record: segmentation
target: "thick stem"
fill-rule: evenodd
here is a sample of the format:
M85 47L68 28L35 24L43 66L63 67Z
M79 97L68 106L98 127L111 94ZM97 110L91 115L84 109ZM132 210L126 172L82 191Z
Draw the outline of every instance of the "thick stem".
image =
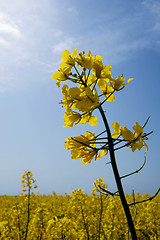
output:
M98 108L102 117L107 133L108 137L109 146L109 150L111 162L112 167L115 179L117 186L121 201L123 207L127 220L131 235L133 240L137 240L137 237L135 229L132 218L129 207L126 200L123 188L121 181L121 179L118 170L115 158L113 142L111 135L110 129L107 121L106 117L102 108L102 106L99 106Z

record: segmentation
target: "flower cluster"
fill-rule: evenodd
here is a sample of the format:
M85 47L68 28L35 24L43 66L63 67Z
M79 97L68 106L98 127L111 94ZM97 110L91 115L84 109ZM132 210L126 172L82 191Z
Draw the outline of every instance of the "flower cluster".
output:
M29 192L33 187L34 189L37 188L39 187L35 184L36 180L34 179L33 178L33 173L29 171L26 171L22 174L21 179L22 179L21 184L22 192L26 192L26 188L29 189ZM34 183L34 188L33 186Z
M123 127L122 128L118 122L114 122L112 125L112 126L114 129L114 131L112 135L113 138L122 136L123 138L127 143L126 142L125 146L130 146L133 152L137 149L140 150L144 145L146 148L145 154L148 150L148 147L145 141L146 139L147 141L147 134L145 133L143 133L143 127L139 125L139 124L137 121L133 127L134 133L130 130L128 129L126 125Z
M85 86L78 87L74 87L70 88L66 85L65 84L62 88L63 99L61 103L65 109L64 119L65 125L63 126L67 126L72 127L74 123L79 124L81 123L84 124L88 122L91 126L93 126L97 125L97 117L92 115L93 110L99 105L99 98L97 92L92 90L91 87L83 87ZM80 111L81 112L83 113L81 115Z
M92 115L93 110L97 108L101 103L99 97L105 96L106 101L115 101L114 92L122 90L132 79L130 79L124 84L125 77L119 76L115 79L111 76L111 72L112 66L108 65L103 66L102 57L98 55L93 56L90 50L87 56L84 52L77 55L77 48L70 54L69 50L65 50L62 55L62 62L60 65L60 69L53 74L52 78L57 81L57 86L60 87L60 83L68 80L74 83L78 83L78 87L71 87L70 89L68 85L64 85L62 88L63 99L61 103L65 108L64 121L66 126L72 127L74 123L79 124L84 124L88 122L91 126L97 125L97 117ZM96 87L97 83L101 93L99 96Z
M71 150L71 158L74 160L81 158L82 158L82 163L85 164L90 163L93 158L95 157L95 161L96 160L103 156L107 154L109 152L105 149L101 150L100 151L98 155L98 149L97 149L95 144L96 138L95 133L92 133L88 131L83 135L79 136L72 138L74 137L67 138L65 143L65 147L67 150Z
M91 191L91 192L94 196L95 193L99 193L100 191L100 186L101 188L102 189L107 190L108 188L108 186L103 182L104 180L104 178L98 178L100 179L95 179L94 183L93 184L94 187Z
M115 78L111 75L111 71L112 67L109 65L103 65L102 58L100 55L93 56L90 50L87 56L84 51L77 54L77 48L71 53L67 50L64 51L62 55L62 62L60 65L60 69L53 74L52 78L57 81L57 86L60 87L61 83L65 83L62 87L61 91L63 95L63 98L60 103L65 108L64 119L65 127L73 127L74 124L84 124L88 123L92 126L97 126L97 116L93 115L94 110L98 108L105 123L104 118L106 119L102 106L107 101L115 101L114 93L123 89L133 78L130 78L125 84L125 77L122 75ZM82 158L83 165L84 164L90 163L93 158L96 160L107 154L110 147L110 140L112 144L117 146L117 144L127 141L124 146L131 146L132 151L139 150L145 145L147 153L148 147L145 141L147 138L145 133L143 133L143 128L136 122L133 128L134 132L133 134L125 125L123 128L116 122L112 125L115 131L112 135L112 139L108 140L108 137L96 138L103 133L99 133L96 137L95 134L88 131L83 135L75 137L67 138L65 144L65 148L71 151L71 157L73 160ZM73 87L70 83L77 84ZM68 79L69 85L65 84ZM107 129L104 132L108 134ZM100 143L99 147L96 146ZM120 139L121 136L124 139ZM118 148L116 149L122 148L122 146Z

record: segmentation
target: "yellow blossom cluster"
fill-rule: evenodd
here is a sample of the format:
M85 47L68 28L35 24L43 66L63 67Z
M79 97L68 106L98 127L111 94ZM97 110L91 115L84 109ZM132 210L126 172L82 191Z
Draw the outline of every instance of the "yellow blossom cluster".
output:
M91 191L92 195L93 194L100 192L100 186L101 188L101 189L106 190L108 189L108 186L103 182L104 180L104 178L98 178L100 179L95 179L94 183L93 184L94 187Z
M148 150L148 147L145 141L147 138L145 133L143 133L143 127L139 125L139 124L137 121L133 127L134 133L130 130L128 129L126 125L123 127L122 128L118 122L114 122L112 125L112 126L114 129L114 131L112 135L113 138L122 136L124 140L126 140L127 143L126 144L127 146L131 146L132 151L134 152L136 149L141 150L141 149L144 145L146 148L145 154Z
M36 180L34 179L33 178L33 173L29 171L26 171L22 174L21 179L22 179L21 184L22 191L23 193L26 192L27 189L29 189L29 192L33 187L34 189L37 188L39 187L35 184ZM33 185L34 183L34 187Z
M74 123L79 124L84 124L88 122L91 126L97 125L97 117L92 115L93 110L97 108L101 103L99 97L104 95L107 101L115 101L114 92L122 90L132 79L130 79L124 84L125 77L119 75L115 80L111 75L111 71L112 67L109 65L103 65L102 58L100 55L93 56L90 50L87 56L83 51L77 55L77 48L71 53L67 50L64 51L62 55L62 62L60 65L60 69L53 74L52 78L57 81L57 86L60 87L60 83L68 80L74 83L78 83L78 87L71 87L70 89L68 85L64 85L62 88L63 99L61 103L65 108L64 121L66 126L72 127ZM101 95L98 95L98 92L96 88L97 83L100 91L101 91ZM80 67L81 73L79 70Z
M108 151L109 150L104 149L100 150L98 155L98 151L95 147L95 143L96 139L95 133L92 133L88 131L83 135L79 136L72 138L74 137L67 138L65 143L65 147L67 150L71 150L71 158L74 160L81 158L82 158L82 163L85 164L90 163L93 158L95 157L95 161L96 160L105 155L107 155Z
M77 55L77 49L75 49L72 54L67 50L64 51L62 55L62 62L60 65L60 69L56 72L53 74L52 78L57 81L57 86L60 86L60 82L64 82L68 79L73 81L77 80L78 83L86 86L90 85L98 81L98 79L101 83L100 85L106 86L106 95L107 93L107 84L109 81L109 89L113 91L118 91L120 90L132 80L132 78L127 81L127 83L124 83L125 78L123 77L123 73L121 77L119 75L115 80L111 75L111 71L112 67L109 65L103 65L102 58L100 55L93 56L89 50L88 56L86 56L84 51L82 54L82 52ZM71 69L76 66L77 63L77 66L82 68L82 73L77 75L77 74L72 74ZM92 75L85 76L83 71L87 70L91 71ZM76 79L72 78L71 76L76 77L78 78Z
M57 81L57 86L60 87L60 84L69 81L68 85L65 83L62 87L61 91L63 95L63 98L60 103L65 108L64 119L65 127L73 127L74 124L84 124L88 123L92 126L97 126L97 116L93 115L94 110L98 109L103 119L107 134L108 136L108 131L106 127L107 121L102 106L107 101L115 101L115 92L123 89L133 78L130 78L125 84L125 77L122 75L115 78L112 77L111 72L112 67L109 65L104 65L100 55L93 56L90 50L87 56L84 51L77 54L77 48L71 53L67 50L64 51L62 55L62 62L60 65L60 69L53 74L52 78ZM74 160L81 158L83 164L91 163L92 158L96 160L107 154L111 143L108 142L108 138L96 138L95 133L87 132L83 135L75 137L67 138L65 144L65 148L71 151L71 158ZM133 152L137 149L139 150L145 145L147 153L148 147L145 141L147 138L147 134L143 133L143 127L136 122L133 128L134 132L133 134L126 126L121 127L119 123L115 122L111 125L114 129L111 140L115 150L126 146L130 146ZM117 148L117 144L122 144L126 142L123 146ZM69 83L76 84L76 86L73 86ZM99 148L97 144L101 144ZM98 141L102 139L104 141Z
M92 116L92 112L94 108L98 106L99 102L99 100L98 96L96 92L91 90L91 87L73 87L69 89L68 85L64 85L62 88L63 99L61 102L62 104L65 108L65 112L64 117L65 127L67 126L72 127L74 123L79 124L84 124L87 122L92 126L97 125L97 120L96 116ZM77 110L81 112L84 114L80 114Z
M123 89L132 79L131 77L125 84L125 78L123 74L115 79L112 77L111 72L112 67L109 65L104 65L100 55L93 56L90 50L86 56L84 52L80 52L77 56L77 48L71 53L67 50L64 51L62 55L62 62L60 65L60 69L53 74L52 78L57 81L57 86L60 87L60 84L66 82L68 79L69 85L65 84L62 88L63 100L60 102L65 109L64 120L65 124L64 127L73 127L74 124L84 124L88 123L92 126L97 126L97 117L92 114L97 109L103 121L104 127L106 129L97 135L88 131L83 135L67 138L65 142L65 147L67 150L71 150L71 158L74 160L81 158L83 164L91 163L93 158L96 160L104 156L109 152L111 164L116 182L118 191L114 193L109 192L106 185L103 183L103 179L96 180L92 192L93 196L97 191L100 192L100 203L101 203L98 227L98 236L93 234L90 238L89 227L90 226L88 216L84 211L83 205L86 205L86 200L80 198L83 194L81 191L73 192L76 205L75 212L81 211L84 227L86 231L86 238L82 237L85 239L101 239L101 230L103 234L103 239L125 239L125 232L118 236L112 232L110 235L108 232L113 230L113 225L110 230L105 229L106 225L102 226L102 216L103 208L102 204L103 200L102 194L114 196L120 196L121 202L124 210L128 225L128 228L133 239L137 239L136 225L133 221L130 208L133 204L128 204L125 197L122 184L121 179L140 171L144 167L145 161L140 169L135 172L120 177L115 158L115 151L125 147L131 147L133 153L136 149L141 150L144 145L146 148L145 154L148 150L148 147L145 141L151 132L147 134L143 132L149 118L143 126L140 126L137 121L133 127L134 132L130 131L127 126L121 127L118 122L114 122L111 126L115 129L112 135L105 112L102 106L106 101L115 101L114 93ZM135 198L133 193L134 207L135 205ZM72 87L71 83L76 84L76 86ZM80 204L78 208L77 199ZM118 218L118 224L120 224L120 220ZM145 237L149 238L145 233Z

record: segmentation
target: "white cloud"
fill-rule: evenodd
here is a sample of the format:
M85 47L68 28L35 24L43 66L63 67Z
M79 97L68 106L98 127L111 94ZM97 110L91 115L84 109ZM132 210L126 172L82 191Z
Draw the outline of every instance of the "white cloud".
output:
M106 58L114 64L131 58L133 53L152 45L152 47L154 42L159 40L155 37L155 33L160 32L160 2L153 0L146 0L142 3L138 3L131 16L127 9L122 7L121 4L111 3L110 11L105 15L105 10L101 8L101 12L97 12L97 17L91 12L87 14L83 13L81 18L77 17L77 9L81 12L81 7L69 5L65 6L59 6L58 0L53 4L49 1L44 0L39 4L38 0L33 3L30 0L28 5L27 0L19 2L18 0L7 9L7 0L2 0L5 4L5 9L1 8L0 17L0 44L1 50L0 61L2 62L0 72L1 75L0 80L5 77L5 72L9 72L12 67L14 75L7 77L15 80L11 82L18 81L15 77L21 68L33 69L35 66L34 72L45 71L52 72L59 64L61 59L61 55L64 50L72 51L77 47L79 52L84 50L87 53L89 49L95 54L99 54ZM60 18L62 13L64 13L64 19ZM152 27L152 32L149 31L149 27ZM21 79L21 82L27 80ZM151 19L152 24L149 23Z
M111 38L109 39L106 37L104 41L105 42L105 46L103 42L97 50L98 53L99 51L101 55L106 58L107 61L109 61L108 64L117 64L120 62L125 61L132 57L132 55L136 52L149 46L149 41L146 39L142 37L143 38L128 40L129 39L125 39L121 36L122 35L115 32L116 33L113 33ZM119 36L119 37L116 36L120 35ZM123 31L122 34L124 33Z
M20 2L19 4L17 0L8 7L7 1L10 0L4 0L0 10L0 47L1 51L0 58L1 65L0 66L0 93L9 90L14 91L12 90L18 89L27 84L45 79L47 79L42 77L42 72L46 74L51 62L56 62L56 59L53 57L50 61L51 43L52 38L55 43L54 38L62 39L63 33L58 27L54 25L54 21L48 17L49 8L49 4L44 0L43 4L35 1L33 4L31 0L29 2L26 0ZM67 43L72 44L71 38ZM39 73L40 77L36 77ZM52 15L54 12L52 10Z
M20 30L19 26L16 24L15 20L10 17L9 15L3 14L1 12L0 17L0 40L1 52L0 59L3 59L3 67L5 67L9 64L14 64L18 62L17 60L20 59L24 58L25 54L25 47L24 42L25 44L25 38ZM13 60L14 58L14 62Z
M21 37L21 34L18 28L16 27L18 26L12 26L11 24L5 23L0 22L0 33L6 33L12 35L12 36L17 38Z
M66 37L62 36L61 38L64 38L63 41L58 42L58 43L53 45L52 48L53 53L61 53L65 50L70 50L74 48L76 47L74 46L78 47L76 46L80 44L78 42L75 38L71 37Z
M9 15L2 13L0 13L0 33L2 38L2 36L4 37L7 35L5 34L10 35L10 37L18 38L22 37L22 35L19 29L19 28L11 18Z
M13 15L13 16L6 13L4 13L0 12L0 46L1 50L0 59L1 64L0 69L0 92L4 92L7 90L15 89L17 85L17 81L19 85L19 79L15 78L18 74L18 70L19 66L22 66L22 64L27 59L29 55L26 48L26 42L25 37L22 32L17 18Z

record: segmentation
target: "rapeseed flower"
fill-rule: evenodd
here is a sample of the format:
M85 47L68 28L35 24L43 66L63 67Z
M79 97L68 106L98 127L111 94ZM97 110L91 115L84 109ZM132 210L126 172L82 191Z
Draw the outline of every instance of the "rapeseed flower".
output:
M96 138L95 133L92 133L88 131L83 135L82 135L72 138L74 137L67 138L65 142L65 147L67 150L71 150L71 158L72 160L76 160L82 158L82 163L85 164L90 163L94 157L96 161L97 160L105 155L107 155L108 151L106 149L100 150L101 151L97 150L96 147ZM98 155L98 151L100 152L99 153Z
M126 125L123 127L121 127L119 123L115 122L112 125L113 129L114 127L114 132L112 133L112 137L118 137L122 136L125 141L127 142L126 145L131 147L132 151L134 152L136 149L141 150L141 149L144 145L146 148L145 154L148 150L148 147L145 141L146 139L147 141L146 135L147 134L143 133L143 127L139 125L139 124L137 121L133 127L134 132L128 129Z

